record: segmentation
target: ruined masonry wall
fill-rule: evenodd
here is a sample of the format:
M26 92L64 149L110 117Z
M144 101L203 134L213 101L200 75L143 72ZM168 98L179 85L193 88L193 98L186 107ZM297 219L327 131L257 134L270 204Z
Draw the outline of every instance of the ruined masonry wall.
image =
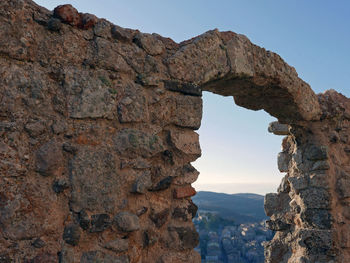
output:
M333 90L332 90L318 96L323 112L320 121L291 125L288 132L280 127L275 131L282 131L288 134L284 139L282 145L282 151L278 157L278 168L282 173L286 173L278 189L278 193L268 194L265 198L265 212L272 218L267 223L268 227L277 232L273 240L267 245L265 250L266 262L296 262L348 262L350 258L350 248L349 243L350 233L349 224L350 216L349 212L350 182L350 100Z
M190 199L196 192L191 186L200 173L190 164L201 155L198 135L195 131L200 127L202 115L202 89L233 97L238 105L255 110L264 109L288 127L274 133L288 135L283 141L283 151L279 156L279 169L286 174L277 193L266 195L265 208L271 219L268 223L269 227L277 231L275 238L266 245L266 262L349 262L349 203L350 193L349 136L350 103L348 99L333 91L317 96L279 56L254 45L244 36L229 32L211 31L180 44L156 34L144 34L136 30L122 28L90 14L82 14L69 5L59 6L52 13L29 0L2 0L0 7L0 262L63 263L117 262L172 263L200 262L200 256L193 249L198 243L198 235L191 221L198 209Z

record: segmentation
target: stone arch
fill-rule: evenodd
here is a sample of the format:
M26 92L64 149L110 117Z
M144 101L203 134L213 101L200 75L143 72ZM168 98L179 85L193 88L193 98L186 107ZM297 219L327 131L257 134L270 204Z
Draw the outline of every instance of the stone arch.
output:
M70 5L59 6L52 13L29 0L5 0L0 2L0 136L0 261L57 262L57 254L61 262L140 262L200 262L199 256L192 250L199 240L190 219L197 210L191 199L195 192L191 185L199 175L190 163L200 156L198 136L194 131L200 127L202 103L201 92L207 90L225 96L233 96L238 105L254 110L264 109L284 124L290 124L289 130L274 131L288 136L282 142L283 151L278 156L279 169L286 174L276 194L268 194L265 199L265 211L270 218L269 227L277 231L275 237L266 247L266 262L347 262L350 257L349 228L349 154L350 100L333 90L318 95L277 55L254 45L245 36L214 30L179 44L167 38L120 27L93 15L80 13Z
M237 105L254 110L263 109L283 122L292 123L304 120L308 121L319 119L320 109L317 97L308 84L299 78L294 68L285 63L278 55L252 44L247 37L231 32L221 32L214 30L179 44L180 48L167 60L170 76L178 80L197 84L204 90L210 91L223 96L233 96Z

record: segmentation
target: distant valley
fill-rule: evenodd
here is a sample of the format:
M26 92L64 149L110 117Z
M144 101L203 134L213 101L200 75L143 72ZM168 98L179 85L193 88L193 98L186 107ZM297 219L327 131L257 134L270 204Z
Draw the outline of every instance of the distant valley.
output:
M249 223L260 222L268 219L265 214L263 206L264 200L264 196L260 195L247 193L237 194L229 194L210 192L204 191L200 191L192 198L194 202L198 207L200 212L207 212L216 213L222 218L232 220L238 224L245 223Z

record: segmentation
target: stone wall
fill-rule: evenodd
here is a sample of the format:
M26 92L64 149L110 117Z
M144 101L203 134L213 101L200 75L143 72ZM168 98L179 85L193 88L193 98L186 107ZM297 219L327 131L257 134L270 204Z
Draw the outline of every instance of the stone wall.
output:
M280 171L286 173L278 190L278 194L268 194L265 198L265 212L272 218L268 222L269 228L278 231L272 241L266 247L265 254L267 262L349 262L349 242L350 234L348 226L349 222L350 160L349 138L350 134L350 100L333 90L319 95L319 100L322 107L322 115L319 121L311 122L302 122L297 125L291 125L289 131L283 130L288 136L283 139L282 150L278 157L278 166ZM278 130L282 130L280 126Z
M277 231L275 238L266 246L266 262L346 262L349 257L349 187L350 181L348 128L350 116L349 100L332 90L317 97L309 86L278 55L253 45L245 36L214 30L180 44L156 34L145 34L135 30L122 28L90 14L82 14L69 5L61 6L51 12L28 0L2 0L0 4L0 228L0 262L135 262L156 263L200 262L200 257L193 249L198 243L198 237L191 220L198 208L190 199L196 193L191 185L200 174L190 164L201 155L197 130L200 126L202 114L202 89L226 96L232 96L238 105L254 110L264 109L281 122L270 127L272 132L288 136L283 140L283 151L279 156L279 170L287 173L277 193L266 196L266 212L270 216L269 227Z

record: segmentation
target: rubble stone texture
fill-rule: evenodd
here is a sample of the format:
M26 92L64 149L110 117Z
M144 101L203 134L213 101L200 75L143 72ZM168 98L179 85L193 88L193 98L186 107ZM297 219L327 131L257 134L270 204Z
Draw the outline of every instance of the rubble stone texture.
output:
M265 211L271 218L267 225L277 231L273 240L266 244L265 253L267 263L350 262L350 143L349 139L350 119L350 100L333 90L318 95L276 54L254 45L243 35L213 30L180 44L156 34L143 34L137 30L125 29L89 14L82 14L69 5L61 6L50 12L29 0L1 0L0 5L0 262L70 262L148 262L165 263L200 262L200 256L192 249L198 244L198 236L191 221L197 209L190 199L196 192L191 186L199 174L190 164L201 155L198 134L194 131L199 128L202 116L202 90L233 97L236 104L252 110L263 109L278 119L280 123L270 126L270 131L285 136L277 165L285 175L277 193L266 195Z

